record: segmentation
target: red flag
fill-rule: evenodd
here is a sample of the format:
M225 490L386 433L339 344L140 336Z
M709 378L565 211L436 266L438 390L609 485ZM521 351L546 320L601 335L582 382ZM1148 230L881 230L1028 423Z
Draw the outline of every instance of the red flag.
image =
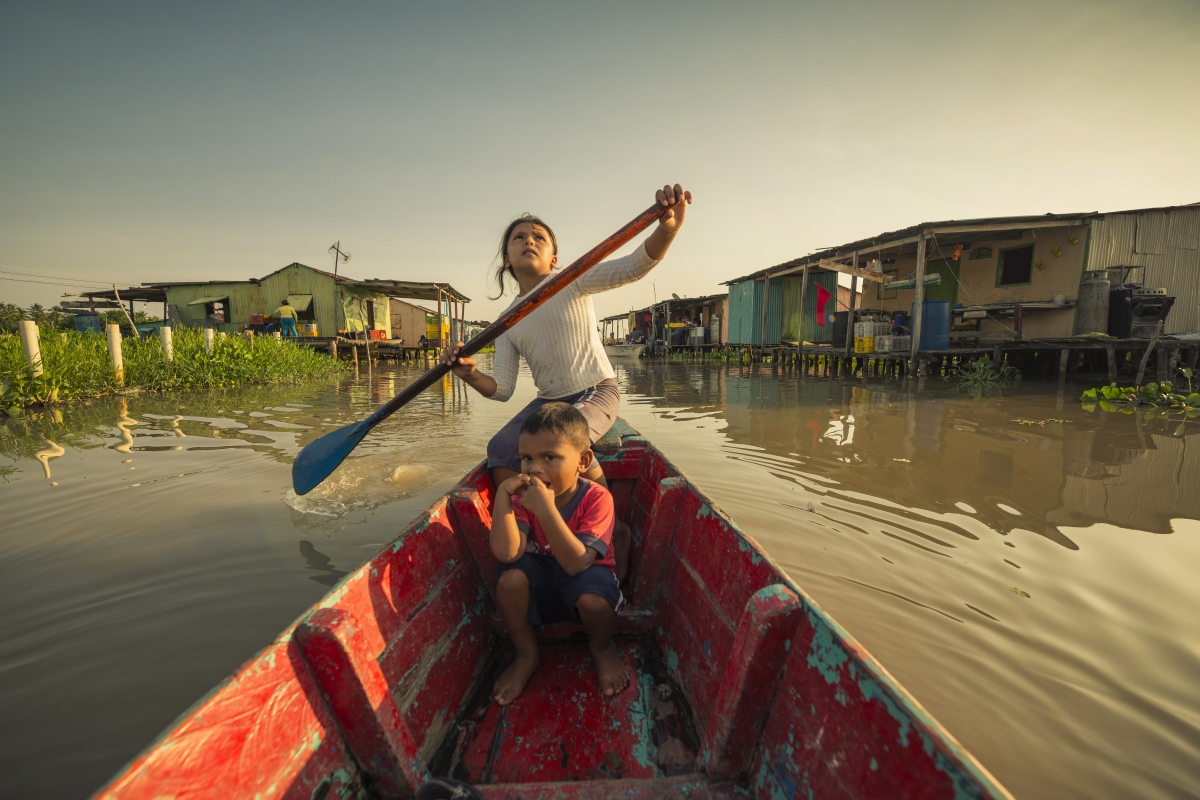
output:
M830 292L820 285L816 285L817 295L816 312L816 319L818 326L824 327L826 324L825 310L827 303L831 296Z

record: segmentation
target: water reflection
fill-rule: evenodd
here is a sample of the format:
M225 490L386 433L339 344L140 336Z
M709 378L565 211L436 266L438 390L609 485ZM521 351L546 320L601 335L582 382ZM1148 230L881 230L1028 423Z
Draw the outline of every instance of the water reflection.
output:
M328 587L332 587L348 573L335 568L329 558L318 551L308 539L300 539L298 543L300 553L306 562L305 570L313 570L323 574L309 576L309 580Z
M931 517L968 510L977 520L1001 535L1025 527L1071 550L1078 546L1059 529L1102 522L1170 534L1172 517L1200 517L1200 493L1186 490L1200 474L1200 422L1141 418L1132 426L1129 416L1073 411L1068 419L1047 416L1049 398L1043 394L974 399L949 394L941 396L900 391L894 381L879 387L835 381L787 379L761 368L672 365L624 373L628 393L643 395L663 419L712 418L723 421L730 459L768 465L781 477L827 497L886 500L896 515L929 525ZM1042 423L1029 426L1029 416Z

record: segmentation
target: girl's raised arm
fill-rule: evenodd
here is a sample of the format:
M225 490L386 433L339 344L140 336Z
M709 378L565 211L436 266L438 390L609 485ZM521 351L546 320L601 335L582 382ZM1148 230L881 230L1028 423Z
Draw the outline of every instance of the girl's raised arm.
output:
M587 294L594 294L634 282L648 274L655 265L664 258L685 219L687 205L692 202L692 195L677 184L672 187L668 185L656 192L656 200L664 209L656 229L644 243L630 255L601 263L577 280L578 288Z

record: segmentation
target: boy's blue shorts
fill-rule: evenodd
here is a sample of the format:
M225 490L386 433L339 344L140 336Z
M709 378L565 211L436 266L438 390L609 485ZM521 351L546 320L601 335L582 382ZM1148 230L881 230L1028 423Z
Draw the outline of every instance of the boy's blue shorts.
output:
M603 596L618 614L626 604L613 571L610 567L594 564L580 574L571 577L554 557L526 552L516 562L496 564L493 583L494 588L502 573L510 569L520 569L527 577L530 587L529 620L535 628L554 622L565 621L582 622L575 605L580 595L588 592Z

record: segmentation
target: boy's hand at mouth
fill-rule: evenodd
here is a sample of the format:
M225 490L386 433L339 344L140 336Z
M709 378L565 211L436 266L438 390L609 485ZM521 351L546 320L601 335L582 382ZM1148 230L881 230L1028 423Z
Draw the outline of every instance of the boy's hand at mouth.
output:
M506 493L510 496L523 496L530 483L530 479L528 475L522 474L518 474L502 482L498 488L502 492Z
M527 485L522 495L522 501L526 508L539 517L555 506L555 494L548 484L538 478L527 475L521 475L527 480Z

